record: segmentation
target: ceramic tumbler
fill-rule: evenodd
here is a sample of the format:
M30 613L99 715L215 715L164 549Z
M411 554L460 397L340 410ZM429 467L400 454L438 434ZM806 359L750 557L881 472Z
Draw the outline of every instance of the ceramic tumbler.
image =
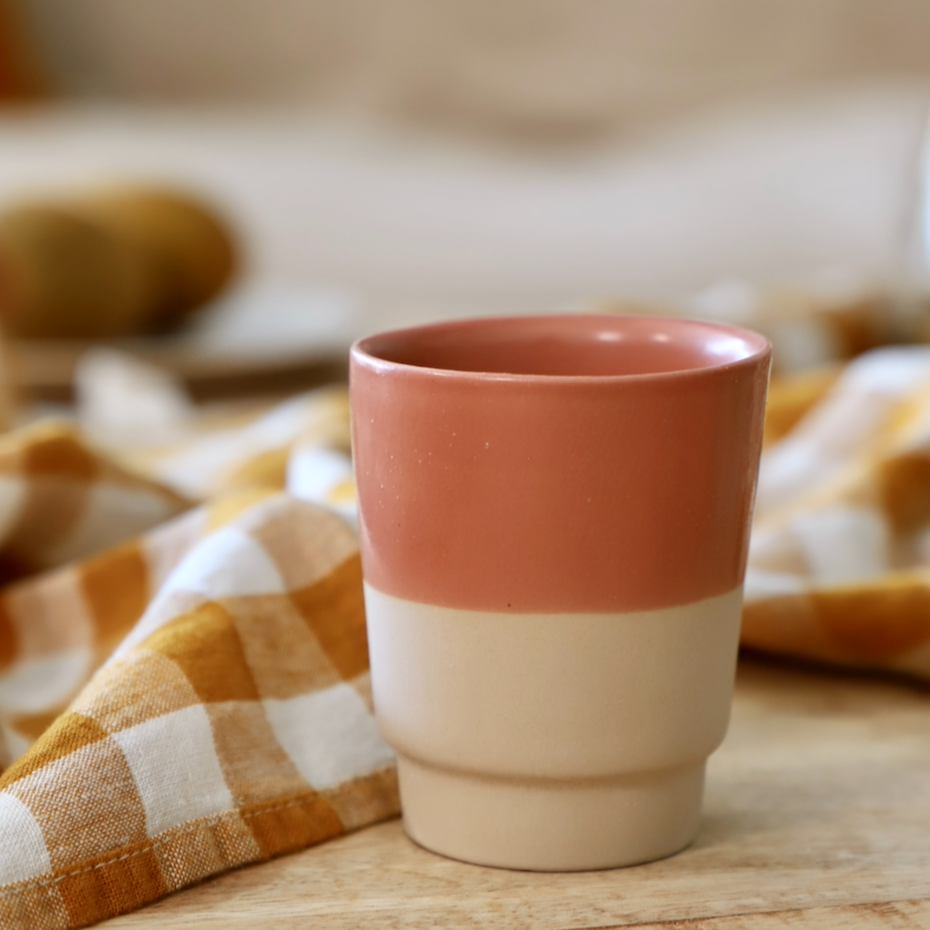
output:
M640 317L548 316L459 321L375 335L352 346L350 365L353 435L373 696L381 733L397 754L404 823L409 836L427 849L478 864L533 870L581 870L627 865L667 856L690 844L698 828L706 760L726 735L733 686L750 521L760 450L771 346L759 334L704 322Z

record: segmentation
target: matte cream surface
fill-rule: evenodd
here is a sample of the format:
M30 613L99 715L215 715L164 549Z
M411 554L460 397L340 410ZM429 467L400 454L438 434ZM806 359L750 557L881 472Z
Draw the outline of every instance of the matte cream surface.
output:
M694 604L628 614L517 614L459 610L401 601L365 585L373 690L381 733L398 754L402 804L409 833L425 846L467 860L513 868L552 868L549 850L537 842L540 828L558 836L561 868L584 869L632 863L684 847L696 833L706 759L722 742L728 723L742 600L741 589ZM581 821L599 827L576 833L570 825ZM627 829L639 819L643 827L631 842Z

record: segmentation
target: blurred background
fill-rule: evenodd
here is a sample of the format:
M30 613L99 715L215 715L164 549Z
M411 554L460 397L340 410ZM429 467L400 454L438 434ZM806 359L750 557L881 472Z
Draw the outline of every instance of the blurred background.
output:
M0 0L0 308L15 354L11 375L33 399L66 400L88 344L102 342L174 372L196 397L284 389L338 376L346 346L359 334L383 327L461 315L589 310L683 313L757 326L773 338L782 372L823 365L883 343L925 339L924 140L930 92L930 5L907 0L171 0ZM68 250L102 251L102 236L153 246L163 267L167 249L198 284L126 298L126 258L111 244L94 277ZM179 198L200 218L185 220Z

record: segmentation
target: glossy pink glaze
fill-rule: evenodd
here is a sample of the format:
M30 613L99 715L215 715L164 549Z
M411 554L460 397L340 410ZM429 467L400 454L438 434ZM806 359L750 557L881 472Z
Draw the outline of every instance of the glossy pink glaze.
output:
M424 603L467 609L524 612L596 612L642 610L688 603L731 591L743 581L771 349L764 338L748 331L698 322L641 317L567 316L463 321L373 336L353 346L350 365L355 465L359 491L362 558L367 582L384 593Z

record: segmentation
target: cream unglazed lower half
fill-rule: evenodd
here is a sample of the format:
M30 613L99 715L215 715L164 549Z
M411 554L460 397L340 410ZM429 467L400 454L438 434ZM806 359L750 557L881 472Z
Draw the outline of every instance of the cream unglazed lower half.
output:
M382 734L397 752L405 826L412 837L426 847L457 858L493 865L546 870L589 869L646 861L668 855L689 844L697 831L706 757L722 742L728 722L742 601L741 588L691 603L642 611L603 613L520 613L468 610L424 604L385 594L367 584L366 601L375 706Z

